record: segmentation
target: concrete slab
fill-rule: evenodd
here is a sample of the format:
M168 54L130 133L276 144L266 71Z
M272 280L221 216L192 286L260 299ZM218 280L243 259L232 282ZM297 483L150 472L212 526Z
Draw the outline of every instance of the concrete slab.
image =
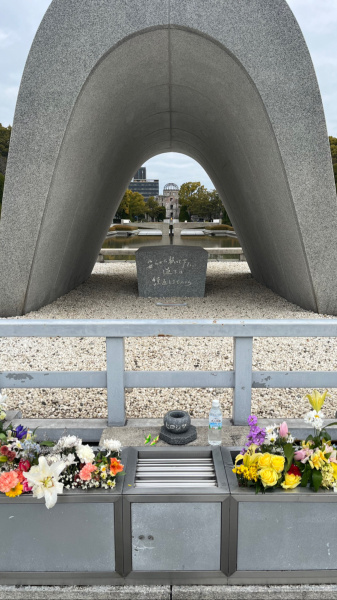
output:
M171 596L171 586L76 586L0 586L0 600L31 600L170 600Z
M294 585L292 586L173 586L172 591L172 600L272 600L337 600L337 585Z

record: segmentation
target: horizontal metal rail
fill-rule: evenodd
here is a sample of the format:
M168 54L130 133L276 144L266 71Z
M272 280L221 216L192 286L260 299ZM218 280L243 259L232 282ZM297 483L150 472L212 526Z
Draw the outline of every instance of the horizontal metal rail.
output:
M106 388L108 397L108 424L118 426L125 425L125 388L233 388L233 421L235 425L245 424L251 410L251 388L337 388L337 372L278 371L252 371L253 337L337 337L337 319L297 320L79 320L52 320L38 321L23 319L8 319L0 321L0 337L101 337L106 339L107 367L106 371L77 372L73 371L45 372L24 371L8 372L0 372L0 388ZM125 337L232 337L234 341L234 371L126 371L124 365L124 341Z
M101 248L98 258L98 262L103 262L105 256L135 256L135 255L139 248L137 247L126 247L122 248ZM227 247L225 248L204 248L208 253L209 255L224 256L229 255L233 255L238 256L240 261L246 261L243 251L242 247Z

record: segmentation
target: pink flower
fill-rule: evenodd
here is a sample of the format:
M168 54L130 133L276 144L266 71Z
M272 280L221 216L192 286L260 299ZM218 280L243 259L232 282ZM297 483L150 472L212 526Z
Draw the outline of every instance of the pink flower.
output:
M29 461L27 460L20 460L19 465L19 470L21 470L23 472L27 472L29 471L31 466Z
M26 493L30 492L32 491L32 487L30 487L28 481L26 479L22 482L23 488L23 492Z
M9 492L14 488L15 488L19 481L17 473L14 471L4 472L0 477L0 492L4 493L8 493Z
M295 452L294 456L295 460L299 460L300 461L304 464L308 461L309 457L313 454L314 451L311 449L306 448Z
M286 438L288 435L288 427L286 422L284 422L280 425L279 434L281 438Z
M15 471L17 475L19 482L20 483L22 484L25 480L25 476L23 472L19 469L16 469Z
M294 455L295 460L300 461L302 461L305 457L306 459L307 454L305 450L298 450Z
M81 470L79 474L80 478L84 481L89 481L91 478L91 473L97 470L96 466L95 466L91 463L87 463Z

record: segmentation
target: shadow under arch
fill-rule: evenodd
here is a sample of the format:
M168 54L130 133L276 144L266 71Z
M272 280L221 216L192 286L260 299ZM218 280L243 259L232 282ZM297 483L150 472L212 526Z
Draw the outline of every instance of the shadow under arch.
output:
M322 274L312 262L310 252L322 252L322 247L311 248L310 232L301 217L302 206L294 195L294 189L269 109L252 77L234 54L219 41L193 28L172 24L149 27L127 36L107 50L90 71L76 96L57 154L44 204L40 208L40 215L28 270L24 273L25 284L15 308L1 307L3 315L25 313L52 301L80 284L90 275L112 217L133 174L141 164L157 154L174 151L184 153L199 162L215 185L241 241L253 276L282 296L305 308L318 311L337 312L337 306L332 306L333 283L329 299L324 301L320 296L319 280ZM330 211L324 227L337 222L337 208ZM6 213L4 214L3 234L6 226ZM290 127L285 118L284 127Z

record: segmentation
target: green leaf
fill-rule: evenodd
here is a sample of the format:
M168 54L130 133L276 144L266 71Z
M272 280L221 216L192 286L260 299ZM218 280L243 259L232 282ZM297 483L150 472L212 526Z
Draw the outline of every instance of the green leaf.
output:
M306 487L309 482L309 481L311 478L312 471L310 465L306 464L305 468L302 475L301 483L301 487Z
M286 443L283 448L286 459L285 472L288 472L292 464L294 456L294 449L292 444L288 443Z
M318 470L314 469L312 473L312 482L315 492L317 492L321 485L322 481L322 474L320 470Z
M3 463L8 461L7 457L5 456L0 456L0 463Z
M40 446L53 447L57 444L56 443L51 441L42 441L44 442L39 442L39 444Z
M312 435L310 434L311 435L307 436L306 441L305 439L306 443L310 440L312 440L313 442L314 439Z
M4 433L0 433L0 439L8 440L7 439L7 438L5 434Z

